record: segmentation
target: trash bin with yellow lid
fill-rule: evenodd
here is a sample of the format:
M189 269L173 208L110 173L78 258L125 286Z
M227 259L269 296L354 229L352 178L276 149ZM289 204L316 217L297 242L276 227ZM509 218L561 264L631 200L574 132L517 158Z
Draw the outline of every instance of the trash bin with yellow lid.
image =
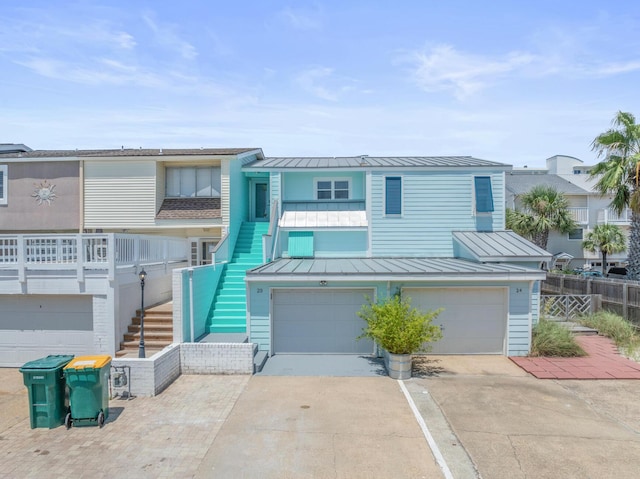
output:
M63 370L69 392L70 411L65 418L65 427L78 426L103 426L108 416L109 393L108 384L111 361L111 355L97 355L95 356L83 356L77 357L68 363Z

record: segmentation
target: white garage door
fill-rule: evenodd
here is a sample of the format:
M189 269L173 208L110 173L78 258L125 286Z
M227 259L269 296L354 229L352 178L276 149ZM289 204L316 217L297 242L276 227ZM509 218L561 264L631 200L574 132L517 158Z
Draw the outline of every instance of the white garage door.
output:
M366 323L356 315L365 301L365 295L373 298L373 290L365 289L319 289L310 290L288 289L286 290L273 290L273 344L274 353L309 353L370 354L373 350L373 343L367 339L356 340Z
M443 338L434 344L431 350L432 354L503 354L505 349L505 341L507 326L507 288L403 288L403 294L412 298L412 306L426 310L445 308L434 322L442 326L443 332Z
M92 296L44 295L2 295L0 299L0 366L20 366L28 361L52 354L71 354L78 355L93 354L93 337Z

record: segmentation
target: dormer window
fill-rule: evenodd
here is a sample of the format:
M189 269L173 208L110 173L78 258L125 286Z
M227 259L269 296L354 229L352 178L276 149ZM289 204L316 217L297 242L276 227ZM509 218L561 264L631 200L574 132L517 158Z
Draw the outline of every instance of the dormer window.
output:
M219 167L166 167L166 198L220 197L221 183L221 171Z
M315 179L316 195L316 200L348 200L350 197L350 179Z

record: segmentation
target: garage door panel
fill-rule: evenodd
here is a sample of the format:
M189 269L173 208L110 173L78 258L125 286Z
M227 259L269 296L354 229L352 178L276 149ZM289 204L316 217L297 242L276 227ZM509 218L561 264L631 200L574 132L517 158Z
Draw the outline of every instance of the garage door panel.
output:
M28 361L52 354L71 354L78 355L94 353L93 334L92 296L48 295L13 295L0 297L0 366L19 366Z
M405 288L402 293L412 298L412 305L423 310L433 310L441 308L445 308L433 322L443 327L443 339L431 345L430 351L435 354L503 354L506 334L507 314L507 297L505 288Z
M365 302L365 295L373 296L371 290L348 289L344 290L275 290L273 297L273 329L274 353L372 353L373 343L368 340L356 340L366 323L356 315Z

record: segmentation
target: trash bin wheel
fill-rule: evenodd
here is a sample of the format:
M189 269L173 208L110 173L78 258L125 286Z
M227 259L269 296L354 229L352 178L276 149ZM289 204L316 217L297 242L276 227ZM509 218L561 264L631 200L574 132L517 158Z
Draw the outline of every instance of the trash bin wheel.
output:
M97 419L99 427L102 428L104 424L105 420L105 416L103 411L100 411Z
M67 430L71 428L72 424L71 412L68 412L65 417L64 422L64 424Z

